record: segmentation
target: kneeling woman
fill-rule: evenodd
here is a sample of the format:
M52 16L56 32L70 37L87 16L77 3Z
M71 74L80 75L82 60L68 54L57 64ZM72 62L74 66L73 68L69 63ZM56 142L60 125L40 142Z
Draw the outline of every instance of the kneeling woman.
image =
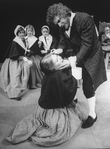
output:
M42 59L41 64L41 68L45 75L42 82L41 96L40 97L34 113L19 122L16 126L13 132L10 136L6 138L10 143L16 144L22 142L26 140L32 140L35 144L48 147L58 145L65 142L71 138L74 135L78 128L81 122L76 112L75 104L73 99L74 99L76 93L77 87L77 82L75 78L71 75L71 70L70 65L68 60L63 60L60 56L51 54L48 54Z

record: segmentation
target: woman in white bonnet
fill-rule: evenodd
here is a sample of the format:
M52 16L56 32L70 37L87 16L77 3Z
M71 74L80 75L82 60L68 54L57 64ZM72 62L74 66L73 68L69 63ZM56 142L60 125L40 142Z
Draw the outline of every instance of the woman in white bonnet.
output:
M41 53L43 56L48 53L51 52L52 49L56 49L58 44L58 43L56 39L53 35L50 34L50 30L48 26L47 25L43 25L45 26L42 26L41 31L42 34L39 38L39 43L38 41L39 45L40 49L41 49Z
M22 95L24 90L27 89L27 84L29 76L29 73L30 65L32 65L31 61L27 61L29 60L25 57L26 50L26 46L24 38L25 36L25 30L23 26L19 25L17 25L14 31L15 37L12 41L8 48L8 49L5 55L5 60L3 64L1 69L2 85L3 90L7 93L9 98L18 99L20 99L21 95Z
M55 54L50 53L43 57L41 61L41 68L45 75L43 78L41 92L35 111L25 118L18 122L8 137L4 138L10 143L15 144L21 143L25 141L30 141L39 146L50 147L57 146L67 141L73 137L78 129L81 123L82 117L82 113L79 109L74 102L74 98L77 90L77 83L76 79L72 76L71 71L71 66L69 60L65 59L62 59L59 55L55 55Z
M26 38L25 36L27 49L28 50L27 55L33 62L33 64L30 68L30 73L29 84L29 88L31 89L35 89L39 87L41 87L41 82L44 75L45 74L41 71L40 66L40 61L42 57L40 55L40 51L38 45L38 39L35 35L35 31L34 27L30 24L25 27L26 33Z

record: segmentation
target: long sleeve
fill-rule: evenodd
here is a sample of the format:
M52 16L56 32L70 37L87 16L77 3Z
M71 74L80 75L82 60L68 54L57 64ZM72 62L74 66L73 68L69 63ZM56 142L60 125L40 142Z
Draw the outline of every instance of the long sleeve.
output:
M93 39L95 31L95 28L93 20L90 16L88 16L83 23L83 25L81 29L81 44L80 49L76 56L77 56L77 62L75 63L79 64L82 60L83 62L87 57L88 59L88 55L93 51L91 49L93 45L92 44Z

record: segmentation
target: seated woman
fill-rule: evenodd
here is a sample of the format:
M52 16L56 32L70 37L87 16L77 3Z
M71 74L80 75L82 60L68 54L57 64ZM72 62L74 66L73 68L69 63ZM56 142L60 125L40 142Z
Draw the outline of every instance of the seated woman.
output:
M40 68L40 61L42 57L39 55L41 55L38 45L38 40L36 36L35 35L35 30L33 26L29 24L30 25L28 25L25 27L26 33L27 36L25 37L27 50L28 50L27 55L33 62L33 64L30 68L30 73L29 84L29 88L31 89L35 89L39 87L41 87L41 82L44 75Z
M47 25L43 25L45 26L42 26L41 31L42 34L39 38L39 43L38 41L39 47L41 50L41 55L44 56L44 55L49 53L52 49L56 49L58 45L58 43L55 37L50 34L50 30L48 26Z
M30 67L32 64L32 62L28 60L25 56L26 50L24 36L25 38L25 29L21 25L17 25L17 26L14 31L15 37L11 43L6 53L5 58L6 58L3 64L1 69L2 85L3 90L8 94L9 98L19 98L24 90L27 89L27 85L29 76L29 71Z
M65 142L71 138L74 135L81 123L81 121L76 111L76 107L73 99L74 99L76 93L77 87L77 83L76 79L72 76L70 64L68 60L63 60L60 56L52 54L47 54L41 61L41 68L45 75L42 82L41 94L37 105L34 113L20 121L16 126L13 132L10 136L6 138L11 143L15 144L28 140L28 139L37 145L48 147L58 145Z

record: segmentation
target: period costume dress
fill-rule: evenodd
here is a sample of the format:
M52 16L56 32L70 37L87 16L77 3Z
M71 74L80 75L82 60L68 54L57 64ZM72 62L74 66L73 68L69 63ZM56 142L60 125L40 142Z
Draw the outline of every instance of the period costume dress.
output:
M68 140L74 135L78 128L81 122L81 121L78 116L75 109L75 104L73 100L76 93L77 87L77 83L76 78L72 77L70 68L66 68L58 71L53 72L45 71L45 75L43 79L42 86L41 95L38 102L36 106L35 112L22 120L17 124L12 134L8 137L6 139L10 142L14 144L22 142L28 139L32 141L37 145L44 146L48 147L58 145Z
M41 87L42 77L43 79L44 73L41 71L40 66L40 60L42 59L39 47L38 46L38 41L37 37L36 37L32 35L33 36L28 37L28 36L25 38L26 40L27 49L31 50L29 51L31 52L27 52L27 56L33 61L33 64L30 69L30 73L29 84L29 88L33 88L31 89Z
M2 85L3 90L8 94L9 98L16 98L20 97L22 92L26 89L27 89L27 86L29 77L29 73L30 67L29 63L23 60L22 58L24 57L26 48L22 40L17 35L13 40L9 47L5 56L6 59L5 60L3 64L1 69Z
M43 42L42 43L42 44L41 51L42 49L50 52L51 49L56 48L57 48L58 44L58 43L55 37L49 34L47 37L44 37L42 34L39 38L39 41Z

